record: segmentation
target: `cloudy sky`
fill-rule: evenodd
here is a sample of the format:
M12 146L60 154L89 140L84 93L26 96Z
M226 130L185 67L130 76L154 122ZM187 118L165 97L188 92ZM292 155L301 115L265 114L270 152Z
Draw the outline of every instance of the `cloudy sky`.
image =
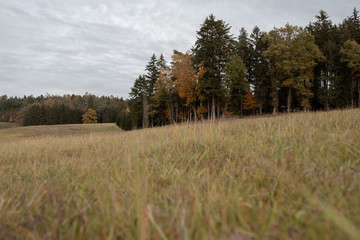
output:
M268 31L275 27L284 26L287 22L293 25L305 26L311 21L315 21L315 17L321 8L327 12L334 23L338 23L351 14L354 7L360 8L359 0L304 0L300 1L288 0L218 0L114 0L0 0L0 95L16 96L48 94L83 94L87 92L97 95L112 95L126 98L136 77L144 72L144 68L153 52L158 55L162 52L168 61L174 49L185 51L191 48L196 40L196 32L206 17L211 13L232 26L232 33L237 36L241 27L249 31L256 25L263 31Z

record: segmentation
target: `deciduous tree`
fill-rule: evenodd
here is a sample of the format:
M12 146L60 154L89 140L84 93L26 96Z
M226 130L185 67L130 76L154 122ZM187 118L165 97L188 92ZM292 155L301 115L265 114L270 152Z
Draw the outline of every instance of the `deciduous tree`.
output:
M95 123L99 122L98 121L97 118L97 114L95 110L90 108L89 108L87 112L86 113L82 115L82 120L84 124Z
M354 105L354 100L353 93L357 83L358 104L359 109L360 107L360 46L356 41L352 40L349 40L344 43L344 45L341 50L342 59L340 59L344 62L347 62L347 66L352 70L353 78L352 86L351 91L352 101L352 105Z
M291 111L292 92L295 91L299 96L301 103L301 105L305 110L312 106L309 105L309 98L311 98L313 94L310 90L311 83L310 81L313 77L313 67L316 65L315 60L323 58L323 56L318 48L315 44L313 35L305 29L300 27L294 26L287 24L285 27L272 30L269 34L270 47L264 53L269 59L272 70L273 96L277 93L279 87L285 88L287 91L287 112ZM274 113L278 107L274 104ZM273 103L278 104L274 99Z

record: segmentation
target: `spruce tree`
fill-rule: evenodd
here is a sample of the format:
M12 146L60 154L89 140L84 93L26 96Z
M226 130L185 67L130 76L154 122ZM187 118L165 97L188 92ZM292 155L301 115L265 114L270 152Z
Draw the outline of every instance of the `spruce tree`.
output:
M155 54L153 54L150 60L146 66L145 70L146 72L145 76L146 82L147 94L148 96L152 96L154 94L155 90L155 85L156 81L159 76L159 62L157 59Z
M219 103L219 99L224 95L223 80L223 70L234 50L234 40L232 36L229 32L231 27L223 21L215 19L214 15L209 15L205 20L201 26L199 31L197 31L197 40L192 50L194 54L194 62L197 66L203 61L206 72L202 80L199 82L201 93L206 96L210 100L211 98L211 110L212 118L215 119L215 100Z
M251 64L251 68L253 72L253 78L251 83L254 87L254 89L258 104L260 114L262 114L265 107L267 107L268 98L267 97L269 94L270 84L269 65L265 58L264 53L269 46L269 40L265 37L266 33L260 31L259 27L255 26L250 36L250 41L252 45L251 49L252 49L251 55L252 57Z
M249 84L246 80L246 69L240 56L234 54L230 59L230 60L225 66L224 70L225 74L225 79L224 84L226 88L228 97L233 105L237 105L238 102L240 106L240 114L243 115L243 106L242 102L244 94L249 91Z
M144 98L148 99L147 98L147 85L145 76L141 75L135 80L135 81L130 93L129 92L130 98L130 106L132 119L133 123L136 127L147 127L149 126L145 124L148 123L148 112L143 113L145 108L145 111L147 107L146 102L146 100L144 104Z
M333 25L325 11L321 10L318 16L316 16L317 20L316 22L311 24L308 28L315 37L315 42L324 56L324 58L317 62L317 64L314 68L314 77L312 83L312 90L314 94L314 97L312 101L312 105L317 109L322 107L326 110L328 110L334 98L335 91L334 86L337 79L336 69L338 64L336 59L338 55L339 49L336 42L336 29Z
M254 78L253 59L253 50L254 52L253 45L250 39L249 40L248 34L244 28L241 28L237 43L236 44L236 50L237 54L241 57L244 64L247 70L246 76L248 83L252 83Z

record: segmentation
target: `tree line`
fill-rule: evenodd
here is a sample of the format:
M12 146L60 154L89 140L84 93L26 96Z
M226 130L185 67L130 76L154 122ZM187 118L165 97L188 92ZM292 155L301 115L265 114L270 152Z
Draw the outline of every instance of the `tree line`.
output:
M98 97L87 92L84 96L76 95L66 95L62 96L50 95L34 97L33 96L15 97L0 96L0 121L11 122L15 122L25 126L36 125L72 124L85 123L115 123L121 112L126 110L128 104L126 100L112 96L108 97L106 96Z
M263 114L309 110L325 110L360 106L360 21L359 12L354 8L352 15L338 24L333 23L326 12L321 10L314 21L303 27L288 25L266 32L255 26L250 34L243 27L236 38L230 32L231 26L212 15L206 18L196 33L197 39L192 48L185 52L174 50L171 60L168 64L162 54L158 58L154 53L145 67L145 73L138 76L131 89L129 101L114 97L98 97L87 93L83 96L75 95L53 96L24 96L24 98L0 96L0 121L18 122L27 125L91 122L115 122L123 129L145 128L187 121L194 121L231 116L240 116L254 114Z
M305 27L288 25L266 32L255 26L250 34L242 27L237 38L230 34L231 27L222 20L217 19L212 15L207 17L196 33L197 39L193 47L185 53L175 50L169 64L166 63L162 53L158 59L154 53L145 68L145 73L136 79L130 93L129 112L123 112L122 120L127 121L127 129L166 125L174 122L193 121L200 119L213 119L231 115L259 114L311 110L327 110L335 108L360 107L360 19L358 11L354 8L352 15L338 24L332 23L327 13L321 9L315 20Z

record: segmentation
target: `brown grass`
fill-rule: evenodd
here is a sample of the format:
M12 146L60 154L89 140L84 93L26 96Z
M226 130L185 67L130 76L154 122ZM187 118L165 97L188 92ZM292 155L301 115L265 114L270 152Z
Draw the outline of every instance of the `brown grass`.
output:
M38 137L18 138L0 149L0 239L313 239L360 239L360 110L349 110L317 113L304 113L268 118L245 119L172 126L128 132L110 131L85 134L54 136L50 134Z

